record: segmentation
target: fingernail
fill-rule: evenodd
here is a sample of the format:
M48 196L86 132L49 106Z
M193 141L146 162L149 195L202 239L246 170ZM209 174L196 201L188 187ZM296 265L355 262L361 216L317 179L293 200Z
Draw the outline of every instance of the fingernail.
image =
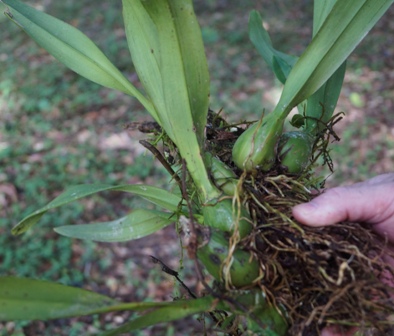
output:
M317 212L317 205L312 203L305 203L297 205L293 209L293 214L296 219L305 224L313 224L315 215Z
M318 205L312 201L311 202L300 204L296 206L298 209L298 211L302 211L301 212L306 214L309 213L314 212L318 209Z

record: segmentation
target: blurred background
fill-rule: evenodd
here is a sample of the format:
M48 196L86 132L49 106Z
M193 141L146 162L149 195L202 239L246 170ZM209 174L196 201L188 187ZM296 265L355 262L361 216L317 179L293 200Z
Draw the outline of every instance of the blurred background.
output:
M51 280L92 290L127 301L152 301L171 300L184 294L177 284L150 261L149 255L153 255L180 272L184 281L193 287L196 278L190 261L185 259L173 226L141 240L119 244L90 243L58 236L51 228L61 225L114 219L143 204L141 200L119 193L103 193L49 213L31 230L22 236L15 237L10 234L11 227L24 217L47 203L62 192L67 186L85 183L106 183L110 184L143 183L166 187L170 177L138 143L145 135L123 128L126 123L151 120L137 101L123 94L103 88L78 76L57 62L4 16L0 17L0 275L13 275ZM313 0L252 1L195 0L195 7L202 29L211 75L211 108L216 111L222 109L228 120L257 119L264 110L271 111L282 89L248 40L247 25L249 12L255 8L261 13L276 49L299 56L311 38ZM336 172L328 177L327 186L353 183L381 173L394 171L394 24L392 7L351 56L337 111L343 111L346 116L337 126L336 131L342 141L332 144L331 154ZM121 2L88 0L66 1L40 0L29 3L79 28L93 40L128 78L138 86L138 81L131 64L122 22ZM130 314L124 313L47 322L18 322L0 323L0 335L91 335L122 323ZM182 335L201 334L204 326L194 318L138 332L132 335Z

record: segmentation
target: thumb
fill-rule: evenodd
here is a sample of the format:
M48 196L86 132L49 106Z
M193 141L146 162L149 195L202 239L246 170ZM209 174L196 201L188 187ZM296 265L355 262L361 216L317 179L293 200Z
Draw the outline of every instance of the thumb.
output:
M322 226L334 224L343 221L360 222L364 222L372 224L381 224L388 221L393 220L394 212L393 205L394 201L393 190L393 185L390 186L382 184L373 185L363 184L360 184L349 187L340 187L329 189L308 203L298 205L293 208L293 216L299 221L307 225L318 226Z
M347 216L348 208L347 202L344 202L345 194L348 194L344 188L333 188L335 189L330 189L315 198L310 202L298 205L293 208L293 216L303 224L315 226L321 226L330 225L341 221Z

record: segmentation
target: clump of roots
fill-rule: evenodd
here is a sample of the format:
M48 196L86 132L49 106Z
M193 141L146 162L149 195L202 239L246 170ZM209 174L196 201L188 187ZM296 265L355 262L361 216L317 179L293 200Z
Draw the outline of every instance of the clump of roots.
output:
M245 249L249 249L259 261L264 275L260 283L261 288L275 306L284 307L291 325L288 335L319 335L322 328L327 325L337 325L345 329L356 326L363 330L363 335L387 335L392 333L389 328L393 324L394 310L394 268L384 260L393 255L388 242L374 233L370 227L357 223L346 223L325 227L307 227L299 224L292 217L291 210L293 206L310 200L317 195L310 192L312 175L294 176L285 175L280 169L250 177L246 177L232 165L230 154L234 139L242 130L233 128L232 133L223 119L214 114L208 136L210 149L243 178L244 200L256 225L255 231L241 242ZM324 162L332 170L332 162L326 147L332 139L339 140L331 127L342 118L339 113L331 119L315 143L313 163L321 156Z
M394 334L390 328L394 323L394 268L384 260L394 255L390 248L390 244L372 231L370 227L357 223L346 223L325 227L307 227L299 224L292 217L291 210L293 206L310 200L317 195L310 192L316 184L311 174L307 173L302 176L286 175L279 166L267 174L261 172L254 176L246 176L232 164L231 151L234 143L243 130L236 125L230 125L218 114L209 112L206 132L207 140L207 149L229 166L243 181L243 202L248 208L255 225L255 230L238 244L252 253L259 262L264 276L258 284L275 307L283 307L291 326L287 334L308 336L319 335L322 328L328 325L337 325L344 328L357 327L362 330L362 335L385 335ZM314 145L313 164L319 155L331 170L332 164L326 147L332 138L339 140L331 127L341 118L340 114L333 117Z
M243 242L247 246L257 246L253 252L260 262L264 275L260 285L275 305L284 307L289 316L291 328L289 335L315 335L324 325L359 326L365 328L375 328L378 334L387 336L388 316L394 313L394 305L391 297L394 293L388 284L394 279L394 270L383 259L390 253L388 243L378 237L367 227L357 223L344 223L333 226L316 228L301 226L291 217L291 207L312 197L301 185L299 181L289 176L279 175L257 179L250 191L250 205L258 218L256 232Z

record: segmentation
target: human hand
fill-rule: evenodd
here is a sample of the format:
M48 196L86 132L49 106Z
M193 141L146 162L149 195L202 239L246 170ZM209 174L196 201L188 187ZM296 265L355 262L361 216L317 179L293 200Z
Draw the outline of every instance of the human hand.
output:
M390 242L394 244L394 173L377 176L369 180L346 187L338 187L329 189L308 203L298 205L293 208L293 216L300 222L306 225L313 226L323 226L332 225L343 221L354 222L360 222L370 224L374 231L383 237L387 237ZM357 329L353 328L344 332L338 325L323 329L321 336L353 336ZM385 260L394 266L394 260L386 255Z
M329 189L308 203L298 205L293 208L293 216L300 222L306 225L313 226L323 226L332 225L343 221L354 222L360 222L370 224L375 232L382 236L386 236L390 242L394 243L394 173L390 173L377 176L369 180L345 187L337 187Z

